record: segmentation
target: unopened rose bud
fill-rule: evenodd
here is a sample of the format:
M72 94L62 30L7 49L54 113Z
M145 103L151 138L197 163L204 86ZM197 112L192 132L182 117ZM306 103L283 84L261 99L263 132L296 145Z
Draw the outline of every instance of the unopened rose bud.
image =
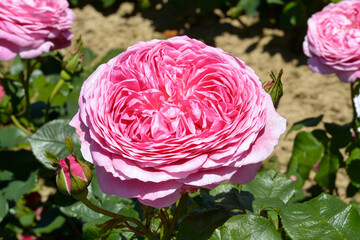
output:
M82 54L83 48L83 44L81 39L80 37L77 41L78 47L72 52L70 56L66 57L63 62L63 69L61 72L61 77L66 81L70 81L72 75L80 71L83 67L83 58Z
M74 156L71 155L63 159L59 160L57 167L57 175L56 182L58 187L61 192L67 195L70 195L77 199L79 198L86 197L87 193L87 188L91 181L92 177L91 170L88 165L76 159Z
M275 108L277 108L279 101L283 94L283 85L281 81L282 73L283 75L283 70L281 69L277 77L275 75L272 71L269 77L273 80L270 82L265 83L263 87L264 89L271 97Z

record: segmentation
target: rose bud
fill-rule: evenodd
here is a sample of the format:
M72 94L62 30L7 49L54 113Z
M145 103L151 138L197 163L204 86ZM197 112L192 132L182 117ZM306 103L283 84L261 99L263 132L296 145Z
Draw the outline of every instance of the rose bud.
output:
M59 160L57 167L57 175L56 182L58 187L60 191L66 195L72 196L76 198L81 197L85 194L86 197L87 193L87 188L90 183L92 178L92 174L91 170L88 165L76 159L74 156L71 155Z
M70 81L72 79L72 75L82 70L83 66L83 43L80 37L77 41L77 48L73 50L74 51L70 55L65 58L62 64L63 65L63 69L61 71L61 78L66 81Z
M276 109L278 105L281 97L282 97L283 93L283 85L281 81L282 73L283 75L283 70L281 69L277 77L275 75L272 71L269 77L273 80L270 82L265 83L264 88L264 89L271 97L271 98Z

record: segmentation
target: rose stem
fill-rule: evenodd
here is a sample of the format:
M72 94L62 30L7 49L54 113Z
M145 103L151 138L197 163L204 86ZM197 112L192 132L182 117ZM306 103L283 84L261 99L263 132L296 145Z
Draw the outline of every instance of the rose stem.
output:
M33 134L23 126L21 124L18 120L14 115L11 115L10 117L13 122L18 128L24 132L29 135Z
M30 107L30 102L29 85L31 74L33 70L33 66L31 64L31 60L25 60L26 64L26 76L24 79L24 75L21 74L19 78L20 81L24 89L25 99L25 107L26 117L31 128L33 126L31 114Z
M48 115L51 104L53 100L65 82L65 80L61 79L60 80L54 88L51 93L47 101L47 104L45 112L45 122L49 121L48 120L49 115L48 117Z
M357 118L358 118L357 115L356 108L354 100L354 96L355 97L359 94L359 90L357 91L355 90L359 88L357 88L355 83L358 82L359 79L358 78L355 82L351 83L350 87L351 93L351 99L353 111L353 120L352 124L354 132L356 136L356 139L359 140L359 133L358 128L360 127Z
M182 194L177 207L176 208L173 218L171 221L170 226L164 234L165 235L161 238L164 240L170 239L171 235L175 229L177 223L181 215L183 208L185 205L188 196L187 192L186 194Z
M110 217L122 221L126 221L131 222L137 225L146 236L151 240L158 240L154 233L153 233L142 224L141 222L134 218L121 215L108 211L95 205L90 201L86 198L80 198L79 200L83 203L88 207L94 211Z

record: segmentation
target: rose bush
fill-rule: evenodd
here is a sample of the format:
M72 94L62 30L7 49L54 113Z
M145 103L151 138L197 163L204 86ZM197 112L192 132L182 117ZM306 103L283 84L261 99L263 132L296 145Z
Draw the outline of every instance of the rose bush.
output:
M163 40L154 40L146 42L139 42L97 69L83 84L79 99L79 110L70 123L76 130L82 143L81 150L84 158L95 165L99 183L104 192L127 198L137 198L141 203L155 207L162 207L171 205L179 198L180 194L201 187L210 189L225 181L230 181L242 184L254 179L262 161L270 155L286 127L285 119L276 113L270 96L263 90L262 85L254 71L237 58L217 48L210 47L199 41L184 36Z
M308 64L311 70L317 73L325 74L336 73L340 80L344 82L353 82L360 77L360 0L344 0L336 4L331 3L325 7L322 11L315 13L312 17L308 19L308 29L307 34L303 43L303 49L305 54L309 57Z
M65 0L4 0L0 2L0 60L10 60L19 54L21 58L27 59L31 59L39 56L43 53L56 49L67 47L71 42L73 36L70 31L75 15L72 10L68 8L68 2Z

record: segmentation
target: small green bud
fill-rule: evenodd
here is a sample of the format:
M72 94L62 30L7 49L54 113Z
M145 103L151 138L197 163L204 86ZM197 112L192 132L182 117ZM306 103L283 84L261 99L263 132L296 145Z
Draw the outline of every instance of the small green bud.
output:
M80 36L80 38L77 41L77 48L73 51L71 55L65 58L63 64L63 70L64 70L70 75L71 75L81 70L83 66L82 52L83 50L83 43Z

